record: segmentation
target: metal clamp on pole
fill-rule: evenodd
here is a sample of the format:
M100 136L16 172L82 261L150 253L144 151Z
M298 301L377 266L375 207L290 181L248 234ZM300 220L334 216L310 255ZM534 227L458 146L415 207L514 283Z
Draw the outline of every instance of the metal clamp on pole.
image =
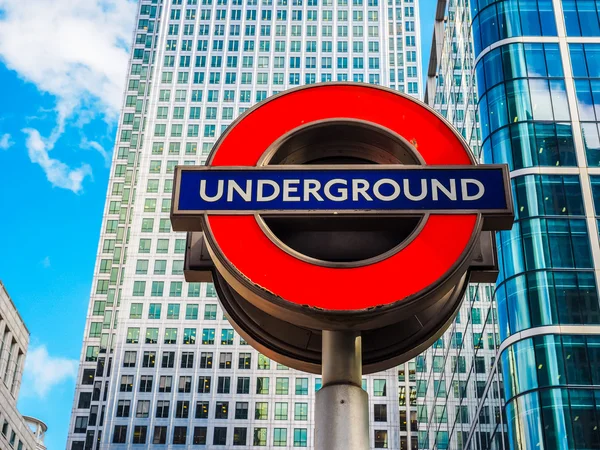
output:
M360 333L354 332L323 330L322 335L322 388L316 393L315 420L315 450L366 450L370 449L369 440L369 432L368 395L362 388L362 353Z

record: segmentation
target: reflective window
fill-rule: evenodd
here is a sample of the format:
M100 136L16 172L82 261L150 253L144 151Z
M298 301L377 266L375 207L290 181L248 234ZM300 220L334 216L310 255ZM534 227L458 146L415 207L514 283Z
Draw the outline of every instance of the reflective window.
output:
M600 35L600 23L598 13L600 9L600 3L592 0L563 0L563 10L565 21L567 36L578 36L595 37Z
M519 36L556 36L557 32L555 19L551 0L508 0L493 2L489 0L471 1L472 9L473 23L472 27L475 52L475 57L485 48L499 40Z

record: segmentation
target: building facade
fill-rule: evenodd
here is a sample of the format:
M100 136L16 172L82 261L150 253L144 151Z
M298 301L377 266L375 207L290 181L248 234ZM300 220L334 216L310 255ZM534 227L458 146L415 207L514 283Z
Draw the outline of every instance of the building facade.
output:
M595 52L600 50L599 6L596 2L563 0L454 1L438 3L438 29L445 30L444 39L435 41L437 70L456 49L472 49L471 66L464 74L471 77L471 94L480 123L480 141L474 142L473 133L465 134L486 163L506 163L510 166L516 214L514 229L498 234L500 273L494 299L491 303L492 333L498 332L498 344L474 414L469 416L470 425L461 442L435 433L435 425L424 426L423 439L430 439L426 448L517 449L545 448L549 449L600 448L599 422L600 415L598 367L599 317L598 280L600 257L597 220L600 206L598 149L600 145L597 110L599 69ZM431 93L462 88L460 76L440 80L431 69L427 90ZM442 109L449 99L441 96L436 99Z
M407 0L139 0L132 51L102 225L67 447L71 450L140 447L135 445L181 447L313 447L314 396L321 378L288 369L254 351L235 332L222 313L212 284L186 283L182 274L186 235L172 232L169 220L174 167L178 164L203 164L216 139L235 118L253 104L283 90L303 84L332 81L353 81L385 85L414 96L421 95L419 15L418 2ZM364 387L370 394L371 438L372 448L416 449L416 386L414 364L364 377Z
M36 419L25 418L19 413L16 406L20 389L25 361L29 340L29 333L13 302L1 281L0 282L0 413L0 449L31 450L39 449L38 445L43 445L43 436L34 435L29 426L30 419L42 423Z

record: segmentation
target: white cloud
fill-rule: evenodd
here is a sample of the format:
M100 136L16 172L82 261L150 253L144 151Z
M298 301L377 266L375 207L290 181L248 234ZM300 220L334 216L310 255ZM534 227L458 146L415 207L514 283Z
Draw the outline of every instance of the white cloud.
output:
M92 103L111 118L116 117L121 104L136 6L136 0L30 0L24 1L0 0L0 56L9 68L16 71L22 78L35 84L41 90L57 96L58 132L64 128L64 121L83 103Z
M85 149L91 149L97 151L104 159L106 164L109 165L110 161L110 156L108 152L104 148L102 145L95 141L89 141L87 138L83 137L81 141L80 146Z
M41 262L41 263L44 268L48 268L52 265L51 264L49 256L46 256Z
M48 180L53 186L70 190L75 193L79 193L82 189L82 183L85 178L92 175L92 171L90 166L86 164L82 164L78 169L72 169L66 164L49 156L49 152L53 149L56 140L55 131L49 139L43 139L38 131L34 129L28 128L22 130L27 136L26 145L31 162L39 165L44 171Z
M99 114L109 123L117 119L122 100L137 0L0 0L0 61L26 81L34 83L40 91L56 96L56 122L50 135L43 139L37 130L30 128L23 131L28 135L27 146L31 160L42 167L53 186L79 192L84 178L92 173L90 167L85 164L74 170L59 160L48 157L48 151L53 149L68 123L73 118L72 125L81 127ZM106 151L95 142L89 145L107 158Z
M78 365L78 361L59 357L54 357L49 354L45 345L34 348L30 348L27 354L22 387L24 396L44 398L52 389L68 380L76 378Z
M14 143L11 139L11 135L7 133L6 133L0 136L0 150L6 150L10 148Z

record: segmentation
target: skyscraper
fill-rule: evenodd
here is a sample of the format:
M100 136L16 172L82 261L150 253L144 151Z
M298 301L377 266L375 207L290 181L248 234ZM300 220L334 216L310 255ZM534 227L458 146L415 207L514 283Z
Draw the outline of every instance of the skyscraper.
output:
M600 448L599 420L600 405L598 368L600 341L598 283L600 256L597 219L600 209L598 150L600 146L597 111L598 65L595 54L600 48L599 5L595 2L566 0L466 1L438 2L437 58L430 66L427 97L441 110L451 110L455 92L466 89L477 106L481 143L474 132L466 134L487 163L507 163L510 167L517 217L512 230L498 233L500 274L486 329L499 333L499 342L480 393L471 403L476 414L468 416L469 428L461 437L460 421L448 420L446 435L437 433L435 425L421 425L428 448L560 449L575 448ZM449 64L456 52L473 52L471 57ZM439 399L450 415L452 399Z
M320 387L320 378L288 369L250 349L223 316L212 284L186 283L183 277L184 235L172 233L169 220L173 168L179 164L203 164L218 135L239 115L254 103L293 86L322 81L352 81L382 84L418 97L421 92L418 3L408 0L140 0L122 113L115 148L92 289L68 441L68 449L124 448L138 444L306 447L312 446L314 392ZM410 440L411 418L416 418L414 364L364 378L364 388L370 393L371 439L373 448L416 448L416 439ZM81 400L91 395L90 405Z
M17 401L19 395L29 340L29 332L4 286L0 280L0 381L0 432L0 448L11 448L19 450L45 450L43 443L44 435L47 428L45 424L37 419L21 415L17 409Z

